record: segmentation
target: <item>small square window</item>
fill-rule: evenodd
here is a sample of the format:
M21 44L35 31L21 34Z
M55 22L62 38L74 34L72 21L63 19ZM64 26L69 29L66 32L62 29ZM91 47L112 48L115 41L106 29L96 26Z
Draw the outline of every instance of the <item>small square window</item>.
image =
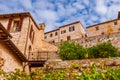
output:
M53 43L55 43L54 39L52 42Z
M106 33L103 32L100 34L104 35Z
M19 21L14 21L12 31L13 32L19 31Z
M62 31L65 33L66 33L66 30Z
M99 30L99 28L100 27L96 26L96 30Z
M87 37L87 34L85 34L85 37Z
M120 28L117 29L120 31Z
M47 36L45 36L44 39L47 39Z
M117 21L116 22L115 20L114 25L117 25Z
M73 26L68 28L70 29L69 30L70 32L75 30L75 27Z
M55 32L55 36L59 35L57 34L59 33Z
M51 37L54 35L51 33L50 36Z
M61 35L62 34L66 33L66 30L62 30L64 31L61 31Z

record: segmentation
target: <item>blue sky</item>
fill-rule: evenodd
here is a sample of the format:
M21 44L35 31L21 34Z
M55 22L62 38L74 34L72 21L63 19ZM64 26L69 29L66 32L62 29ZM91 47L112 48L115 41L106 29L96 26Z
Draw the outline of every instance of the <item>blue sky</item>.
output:
M79 21L83 24L84 28L85 27L92 25L109 20L111 20L117 18L118 11L120 11L120 0L0 0L0 14L9 13L26 12L30 12L37 23L38 24L44 22L46 26L46 31L49 31L58 28L58 27L72 22Z

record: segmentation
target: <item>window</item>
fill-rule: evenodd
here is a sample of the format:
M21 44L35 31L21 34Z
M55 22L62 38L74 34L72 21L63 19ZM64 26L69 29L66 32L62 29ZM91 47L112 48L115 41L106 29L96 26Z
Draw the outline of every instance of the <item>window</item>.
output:
M55 36L59 35L57 34L59 33L55 32Z
M116 22L115 20L114 25L117 25L117 21Z
M61 31L61 35L62 34L66 33L66 30L62 30L64 31Z
M54 35L51 33L50 36L51 37Z
M44 39L47 39L47 36L45 36Z
M32 43L33 43L34 39L34 34L35 34L33 30L33 26L31 24L31 27L29 37Z
M106 33L103 32L100 34L104 35Z
M29 54L31 51L31 46L27 47L29 48Z
M7 30L10 32L16 32L21 31L22 26L23 22L23 19L25 18L21 17L19 18L21 19L15 20L11 18L10 18L7 26Z
M52 42L53 43L55 43L54 39Z
M120 31L120 28L117 29Z
M99 30L99 28L100 27L96 26L96 30Z
M69 36L67 36L67 40L71 40L71 37Z
M19 31L19 21L14 21L12 31L13 32Z
M85 34L85 37L87 37L87 34Z
M75 30L75 27L73 26L68 28L70 29L69 30L70 32Z
M66 30L64 30L63 33L66 33Z

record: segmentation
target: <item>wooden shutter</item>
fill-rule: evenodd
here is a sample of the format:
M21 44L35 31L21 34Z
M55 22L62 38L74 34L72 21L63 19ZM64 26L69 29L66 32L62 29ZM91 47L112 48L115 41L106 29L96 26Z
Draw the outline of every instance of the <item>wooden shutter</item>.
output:
M23 22L23 19L25 18L21 17L20 19L18 31L21 31L22 26Z
M7 25L7 29L10 33L11 23L12 25L12 19L9 19L8 26Z

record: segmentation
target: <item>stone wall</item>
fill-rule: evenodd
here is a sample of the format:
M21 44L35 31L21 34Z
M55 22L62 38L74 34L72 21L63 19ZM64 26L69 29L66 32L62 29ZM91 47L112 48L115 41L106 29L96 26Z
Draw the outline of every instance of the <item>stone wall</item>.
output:
M86 32L88 37L96 36L104 34L115 33L120 31L120 20L119 19L115 19L115 20L108 21L97 24L90 26L86 27Z
M84 29L81 23L79 22L75 22L70 24L64 25L55 30L51 31L45 33L45 40L52 43L58 43L56 42L66 41L69 36L70 40L77 39L78 38L82 38L85 32L84 33ZM72 31L68 30L71 28L69 27L74 27L74 30ZM57 32L57 36L56 34Z
M103 42L111 41L111 42L116 48L120 49L120 32L116 32L118 33L114 33L109 35L103 35L91 37L78 39L72 41L78 44L85 46L83 47L88 47L96 45Z
M22 69L23 65L22 67L22 62L15 56L13 52L12 53L10 49L9 51L9 48L4 45L2 45L4 44L0 42L0 56L4 61L4 63L2 69L3 70L6 72L10 72L15 70L14 69L18 68L22 70L23 68Z
M96 65L96 66L100 67L101 65L101 64L105 66L111 67L115 67L120 66L120 57L114 57L112 58L102 58L90 59L76 60L67 60L63 61L59 59L53 60L49 60L45 63L44 67L47 71L47 68L49 70L53 70L64 69L69 67L69 68L74 66L75 68L75 65L78 65L84 68L88 66L93 66L91 65L95 63Z

